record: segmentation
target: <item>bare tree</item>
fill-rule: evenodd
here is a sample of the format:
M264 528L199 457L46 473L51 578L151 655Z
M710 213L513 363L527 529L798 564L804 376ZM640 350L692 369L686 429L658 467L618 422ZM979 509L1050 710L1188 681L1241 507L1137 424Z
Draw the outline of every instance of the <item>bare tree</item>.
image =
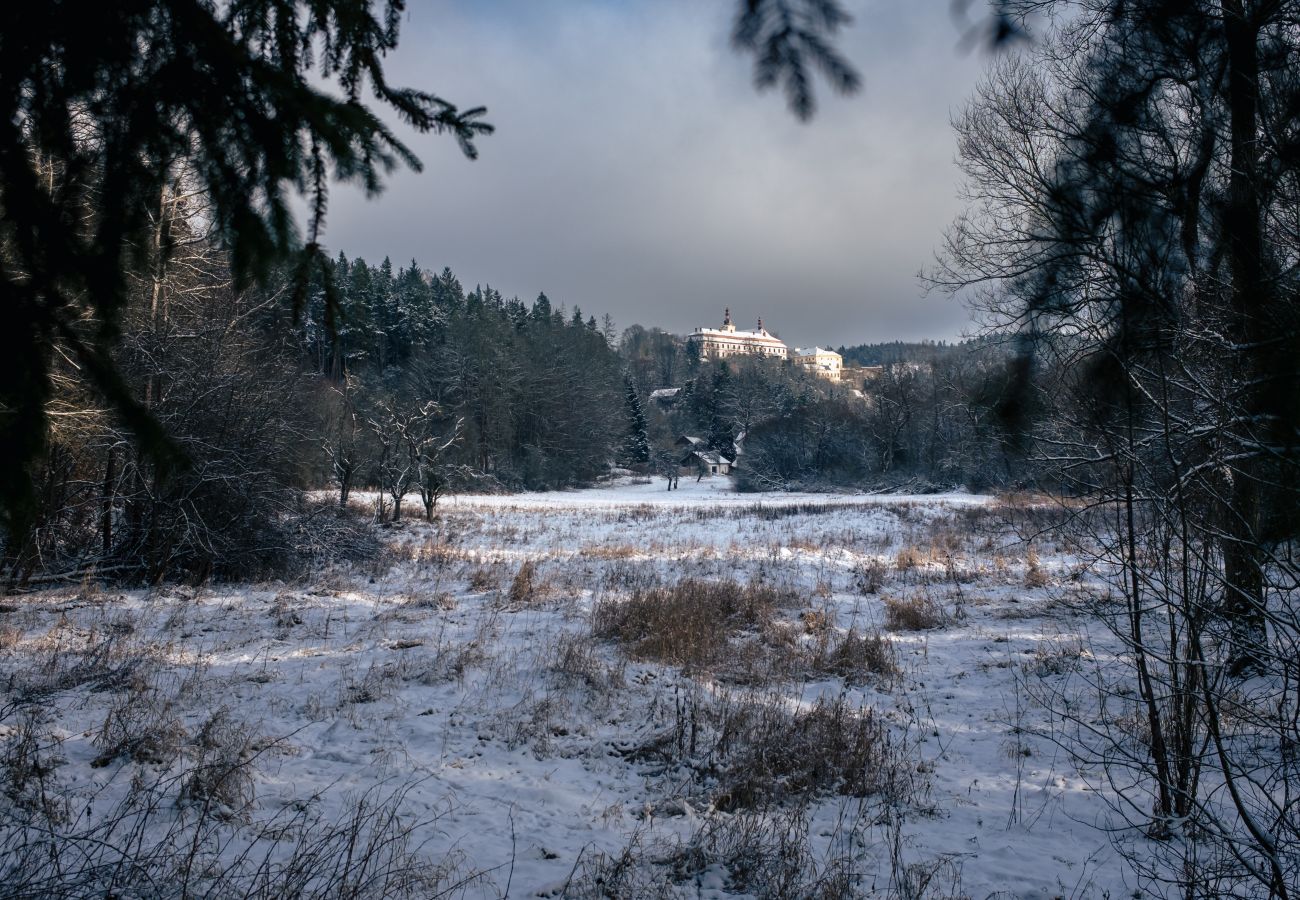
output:
M362 469L364 460L363 440L363 427L354 399L357 389L356 376L348 374L336 385L330 385L327 390L324 436L322 447L339 492L339 508L346 508L350 494Z
M1289 897L1300 871L1300 822L1295 791L1297 623L1293 555L1297 432L1292 400L1296 378L1297 330L1295 242L1283 225L1296 159L1278 138L1297 99L1295 78L1282 61L1296 52L1296 3L1128 3L1097 2L1076 3L1064 27L1025 58L1001 61L956 123L971 207L950 231L946 255L931 276L937 285L972 291L992 324L1016 327L1039 353L1021 358L1018 387L1004 407L1006 418L1034 440L1040 460L1082 500L1070 503L1077 538L1113 589L1090 606L1126 648L1119 658L1091 669L1091 689L1053 703L1075 730L1071 749L1099 765L1115 790L1121 822L1155 841L1154 854L1129 854L1148 886L1185 896L1255 893ZM1047 412L1030 426L1029 407Z
M417 454L419 475L418 486L427 521L432 522L436 506L439 500L458 479L466 477L465 467L451 460L448 453L460 440L463 434L464 418L457 418L448 424L444 421L440 423L431 423L434 429L418 440L418 444L410 448Z

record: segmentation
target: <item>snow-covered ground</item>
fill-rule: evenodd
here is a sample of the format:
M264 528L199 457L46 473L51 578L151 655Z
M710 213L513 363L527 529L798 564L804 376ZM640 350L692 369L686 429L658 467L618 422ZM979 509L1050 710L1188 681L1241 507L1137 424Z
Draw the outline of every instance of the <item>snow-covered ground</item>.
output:
M1080 656L1106 647L1066 601L1086 584L1076 561L1048 536L1027 547L1003 522L1001 506L983 496L754 495L730 493L726 479L714 478L666 492L662 480L565 493L447 497L434 524L410 521L388 531L385 557L350 570L321 572L307 582L122 591L86 587L7 598L0 616L0 678L10 701L1 718L7 802L27 814L56 796L62 828L75 833L151 788L162 797L146 828L162 832L212 813L228 833L261 833L271 860L294 840L289 826L269 840L266 822L342 822L361 799L390 799L409 853L437 864L441 872L415 894L494 897L763 893L762 877L740 872L743 845L798 855L805 889L817 878L864 895L1118 897L1133 891L1105 830L1108 797L1049 737L1052 716L1031 701L1029 687L1064 678ZM787 599L777 618L792 645L814 641L818 621L835 634L880 632L892 642L901 675L845 679L824 670L782 671L763 684L729 670L683 672L593 634L592 607L686 578L770 585ZM720 809L714 782L727 749L707 724L748 703L806 712L820 699L882 716L903 795L851 797L830 789L778 803ZM192 785L184 773L217 758L233 760L253 777L226 790ZM886 602L924 602L941 620L925 630L887 629ZM37 777L16 762L20 743L33 735ZM244 844L213 848L213 860Z
M739 506L786 506L803 503L834 505L854 504L873 499L881 503L894 504L908 502L938 502L951 505L987 503L988 498L982 495L959 493L916 495L847 493L835 494L790 492L777 494L735 492L730 478L709 477L704 479L684 478L672 491L666 490L666 481L660 478L646 479L623 479L609 486L567 491L488 495L460 495L449 497L444 502L446 506L456 508L481 508L488 507L530 509L551 508L576 508L641 504L659 507L696 506L701 504Z

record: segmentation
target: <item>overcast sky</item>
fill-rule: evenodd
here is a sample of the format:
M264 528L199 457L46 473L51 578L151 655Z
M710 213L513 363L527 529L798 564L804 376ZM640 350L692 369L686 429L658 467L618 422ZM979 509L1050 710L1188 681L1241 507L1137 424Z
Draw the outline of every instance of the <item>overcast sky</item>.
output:
M541 291L570 309L678 332L718 324L727 305L742 328L758 318L792 345L835 345L898 339L955 339L969 319L961 304L941 294L923 297L915 273L927 264L958 207L950 115L970 92L986 59L957 49L962 32L950 16L950 0L848 0L856 19L839 44L864 75L864 90L846 99L819 89L820 111L810 124L796 122L777 93L758 94L750 83L750 59L733 54L726 42L736 0L411 0L398 51L388 61L390 82L431 90L462 106L486 105L497 133L480 140L481 159L468 162L447 137L404 135L426 165L423 173L397 172L383 195L369 201L353 190L335 190L327 236L329 248L378 263L385 255L436 270L449 265L468 288L483 282L530 302Z

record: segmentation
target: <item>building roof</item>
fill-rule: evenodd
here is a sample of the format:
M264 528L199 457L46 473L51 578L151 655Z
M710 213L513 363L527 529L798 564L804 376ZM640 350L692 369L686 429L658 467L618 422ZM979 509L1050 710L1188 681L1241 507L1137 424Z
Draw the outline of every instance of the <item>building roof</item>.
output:
M727 330L704 328L697 328L687 336L688 340L693 338L702 339L732 340L736 341L761 343L776 346L786 347L785 342L765 331L755 331Z
M722 328L696 328L687 337L687 341L716 341L726 343L745 345L761 345L784 350L788 349L784 341L770 334L763 326L762 318L758 318L757 327L754 331L739 331L735 326L728 307L725 312Z
M707 450L693 450L684 457L683 461L694 457L710 465L732 465L732 461L717 451Z
M663 400L675 398L682 388L660 388L652 391L649 396L651 400Z

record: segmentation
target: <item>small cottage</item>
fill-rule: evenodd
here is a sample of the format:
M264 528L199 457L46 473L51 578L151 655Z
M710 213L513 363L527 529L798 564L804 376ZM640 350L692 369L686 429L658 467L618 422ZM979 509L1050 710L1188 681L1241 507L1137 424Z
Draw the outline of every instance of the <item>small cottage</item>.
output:
M681 465L695 468L701 475L730 475L733 467L733 462L716 451L704 449L691 449L680 460Z

